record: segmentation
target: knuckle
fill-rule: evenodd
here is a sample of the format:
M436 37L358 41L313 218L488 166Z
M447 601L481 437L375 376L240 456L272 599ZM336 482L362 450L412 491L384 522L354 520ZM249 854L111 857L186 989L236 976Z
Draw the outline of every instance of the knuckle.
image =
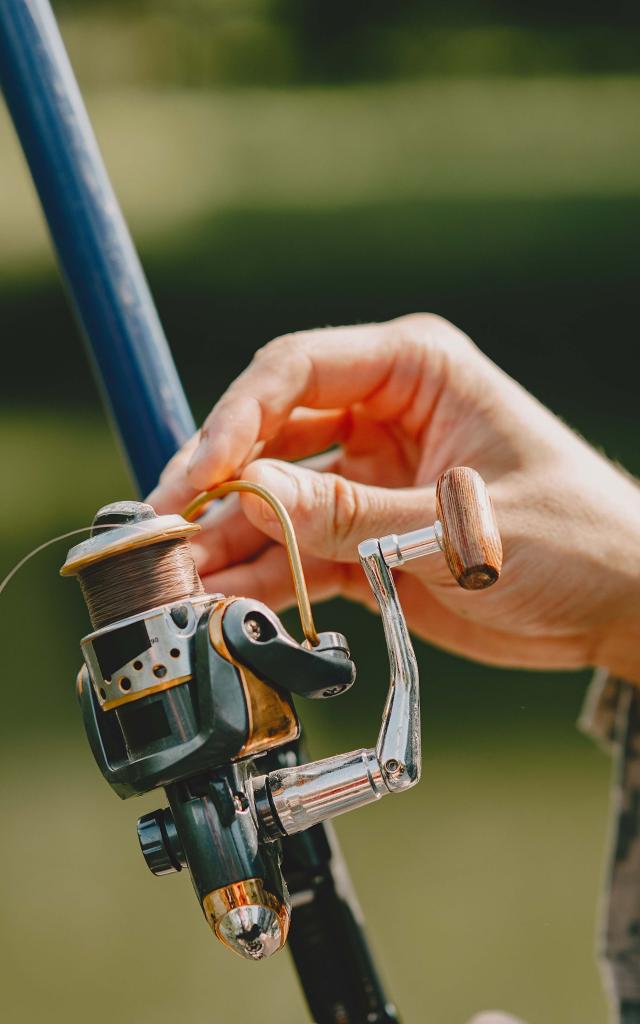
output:
M397 322L410 327L416 327L420 328L429 327L443 319L436 314L429 312L413 312L405 315L398 318Z
M298 336L295 334L284 334L273 339L256 351L254 356L252 362L259 364L275 359L281 358L284 353L290 351L291 346L295 341Z
M317 391L315 365L313 353L314 347L314 332L297 332L279 336L268 343L255 354L252 366L262 375L273 372L281 379L287 382L287 388L292 387L304 394L305 402L312 402Z
M271 342L266 345L256 350L253 355L249 364L237 380L242 380L252 373L256 368L261 369L265 362L269 361L271 350L269 347L272 343Z
M340 476L332 474L330 487L331 495L331 506L329 523L332 533L332 540L331 547L335 557L346 543L355 542L355 533L360 516L360 502L358 490L351 482Z
M422 345L426 345L443 350L454 355L459 354L467 354L471 351L477 351L475 344L466 334L445 318L437 314L429 312L409 313L397 321L413 340Z

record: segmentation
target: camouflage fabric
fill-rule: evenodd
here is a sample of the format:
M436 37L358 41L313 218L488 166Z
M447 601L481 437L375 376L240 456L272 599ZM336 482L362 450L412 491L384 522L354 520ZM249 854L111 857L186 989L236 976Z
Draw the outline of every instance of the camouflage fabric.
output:
M612 846L604 913L601 949L606 982L620 1021L624 1024L640 1024L640 688L600 671L592 682L579 723L581 728L615 755L615 764L613 781Z

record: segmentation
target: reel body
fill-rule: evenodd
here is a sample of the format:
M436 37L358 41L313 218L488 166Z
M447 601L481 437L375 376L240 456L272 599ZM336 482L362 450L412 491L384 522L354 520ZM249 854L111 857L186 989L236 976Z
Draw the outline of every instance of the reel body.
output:
M84 662L76 684L87 736L100 771L121 799L164 787L169 805L140 818L137 833L145 860L155 875L188 869L206 920L223 943L247 959L262 959L279 950L286 940L290 917L289 899L280 867L282 838L307 829L326 819L413 786L421 775L418 669L389 566L443 549L462 586L476 590L497 579L500 566L499 537L484 484L472 470L451 470L464 475L467 508L454 500L444 522L410 534L366 541L359 548L361 563L380 606L392 676L377 746L300 765L289 754L301 731L291 695L333 699L353 685L356 673L344 635L328 632L298 644L266 605L251 599L204 593L190 553L188 538L200 528L179 516L157 516L151 506L135 502L116 502L97 513L91 538L71 549L61 573L79 577L95 629L81 641ZM470 523L476 540L453 550L446 536L456 528L468 543ZM275 770L260 773L261 756L281 750Z

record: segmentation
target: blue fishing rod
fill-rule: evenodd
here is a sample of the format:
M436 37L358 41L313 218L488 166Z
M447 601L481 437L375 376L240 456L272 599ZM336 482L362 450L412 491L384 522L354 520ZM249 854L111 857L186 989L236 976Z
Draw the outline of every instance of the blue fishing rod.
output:
M41 202L66 287L87 347L102 396L129 463L141 496L153 489L165 464L196 428L139 259L109 178L52 10L47 0L0 0L0 78L5 98ZM314 1020L320 1024L343 1022L391 1024L398 1019L383 989L360 922L360 916L335 838L326 826L319 824L312 830L284 841L283 869L294 907L288 943ZM299 758L297 743L278 752L277 760L291 763ZM296 909L296 894L305 894ZM333 867L339 863L339 881Z
M72 548L61 572L80 579L93 630L82 642L84 664L77 679L77 693L91 750L105 779L121 798L157 790L164 791L168 805L139 819L138 836L147 865L158 876L187 869L208 924L222 943L248 960L264 959L288 943L315 1024L397 1024L398 1016L383 989L365 937L354 893L327 819L414 786L420 778L420 721L417 666L390 570L412 558L443 554L460 586L476 591L494 582L500 570L500 543L484 483L471 469L459 468L445 472L438 484L438 522L409 534L365 541L359 546L360 563L380 608L390 660L390 686L377 745L310 763L304 751L292 695L323 699L338 697L354 683L355 670L345 638L337 632L316 633L290 520L273 496L264 493L281 522L293 572L305 641L297 644L271 610L253 599L206 594L190 552L189 539L198 529L190 514L161 516L142 501L113 502L97 513L91 538ZM141 496L152 490L166 462L196 429L142 269L107 174L48 0L0 0L0 74L4 93L42 205L63 276L105 400ZM237 480L219 488L216 495L253 486Z

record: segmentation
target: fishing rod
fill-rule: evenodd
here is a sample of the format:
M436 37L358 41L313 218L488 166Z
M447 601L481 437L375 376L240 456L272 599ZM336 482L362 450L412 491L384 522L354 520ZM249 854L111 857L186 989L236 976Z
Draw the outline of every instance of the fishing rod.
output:
M76 683L84 724L96 762L119 797L163 788L169 805L140 819L137 832L146 862L157 875L188 869L205 916L219 940L250 961L266 958L287 942L315 1024L393 1024L400 1019L384 990L370 951L353 890L328 818L414 786L420 775L420 719L416 661L390 570L412 558L442 554L460 585L472 590L492 584L500 572L500 541L484 482L471 470L457 467L438 481L438 522L411 534L370 539L359 546L360 561L380 609L390 660L390 686L377 745L313 762L304 749L292 695L332 700L352 686L356 674L346 638L337 632L317 633L310 617L303 572L286 510L280 509L306 639L298 644L268 607L250 599L205 593L188 547L198 528L192 508L183 515L159 516L144 502L114 502L97 512L91 537L70 550L62 573L79 578L93 626L82 642L84 662ZM141 266L112 189L48 0L2 0L0 7L0 72L4 93L42 205L58 260L108 409L141 495L154 487L163 466L196 428Z

